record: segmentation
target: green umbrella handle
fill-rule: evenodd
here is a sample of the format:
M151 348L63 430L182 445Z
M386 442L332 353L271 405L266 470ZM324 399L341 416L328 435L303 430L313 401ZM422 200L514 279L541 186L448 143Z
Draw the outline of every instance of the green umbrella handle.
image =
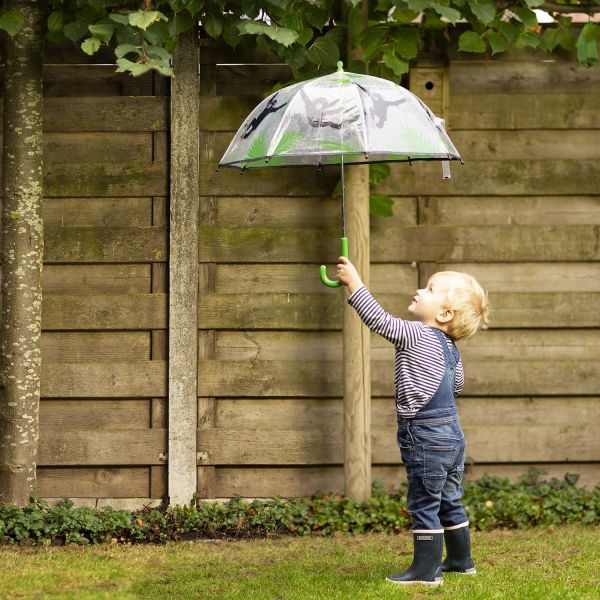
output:
M320 273L321 281L326 285L330 287L339 287L343 283L339 280L330 280L327 275L326 271L327 269L326 265L320 265ZM348 241L346 237L341 237L341 245L342 249L341 252L341 256L348 258Z

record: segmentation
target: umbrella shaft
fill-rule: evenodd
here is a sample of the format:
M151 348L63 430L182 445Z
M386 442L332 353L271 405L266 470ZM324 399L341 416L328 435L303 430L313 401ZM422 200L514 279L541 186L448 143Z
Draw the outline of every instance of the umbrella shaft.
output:
M345 196L344 175L344 171L343 154L341 160L341 178L342 200L342 237L346 238L345 221L345 213L344 202Z

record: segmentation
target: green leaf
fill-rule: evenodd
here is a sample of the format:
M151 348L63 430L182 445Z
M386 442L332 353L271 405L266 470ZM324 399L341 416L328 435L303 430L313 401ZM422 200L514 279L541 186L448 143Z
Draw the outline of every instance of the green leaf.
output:
M62 31L64 23L64 16L62 11L58 10L53 10L48 16L47 23L48 31L53 32L58 32Z
M538 25L536 14L528 8L524 7L511 7L510 10L519 17L519 18L527 27Z
M534 8L541 5L546 1L544 0L525 0L526 4L530 7L528 8Z
M107 44L109 43L115 30L115 26L110 24L102 23L95 24L90 24L88 27L89 31L97 37L103 42Z
M120 24L127 26L131 25L130 24L128 13L127 14L119 13L112 13L108 15L108 18Z
M186 11L175 14L169 22L168 27L169 34L173 37L177 36L182 33L188 30L195 25L195 21Z
M299 35L296 43L303 47L311 40L313 36L313 32L312 28L305 27L307 28L303 28L299 31Z
M142 10L129 13L129 24L144 30L148 28L153 23L161 19L168 22L168 18L160 11L149 10L141 11Z
M442 4L440 2L428 0L406 0L406 4L409 9L418 13L427 9L433 10L441 16L447 19L450 23L454 24L462 16L459 11Z
M150 70L151 66L148 64L135 63L125 58L118 58L116 61L118 67L115 72L123 72L130 71L134 76L138 76Z
M501 21L498 26L498 31L510 42L514 40L519 34L521 28L518 24L511 20L512 21Z
M399 77L403 74L408 72L409 68L408 62L402 60L395 55L392 50L386 47L383 51L383 61L386 66L393 71L395 75Z
M212 38L216 39L221 35L223 27L222 21L213 13L209 13L202 20L202 22L206 31Z
M468 0L468 3L471 10L475 15L479 19L486 25L490 23L494 19L496 11L495 3L491 0Z
M81 45L81 49L88 55L93 55L100 47L101 43L99 39L95 37L90 37L83 41Z
M390 196L381 194L371 194L369 200L369 210L372 215L387 217L393 216L393 212L392 208L395 201Z
M578 61L585 67L590 67L598 63L599 56L598 51L597 41L600 34L600 27L591 22L587 22L581 30L577 39L576 44Z
M170 53L161 46L150 45L152 46L147 46L145 50L148 56L157 58L164 62L167 66L171 57Z
M485 42L481 37L481 36L474 31L465 31L460 35L459 40L459 50L461 51L481 53L486 51L486 46Z
M298 39L298 32L286 28L274 26L270 26L254 21L247 19L243 19L241 22L237 23L238 30L243 34L252 34L256 35L263 34L267 36L271 39L285 46L289 46Z
M0 28L6 32L12 37L13 37L19 32L24 21L23 15L17 10L11 10L9 11L3 12L0 15Z
M533 31L528 29L524 29L520 34L515 42L515 46L518 48L528 47L537 47L540 43L540 37Z
M408 24L412 22L418 15L418 13L414 11L409 10L408 8L400 9L396 6L396 10L392 14L393 19L398 23L403 24Z
M558 30L555 28L546 28L543 32L540 43L540 45L543 49L547 51L551 51L555 48L558 43Z
M239 31L237 27L237 23L230 22L226 22L223 30L222 37L225 42L229 45L234 48L239 44L241 39L239 33Z
M363 49L363 59L368 62L381 51L381 46L384 39L390 31L390 27L386 25L380 25L379 24L366 28L362 33L360 39L360 43Z
M153 59L155 58L149 60L146 64L158 72L162 75L170 77L173 75L173 68L169 65L167 61L160 59Z
M283 55L286 61L292 68L292 69L297 71L299 69L303 67L306 62L306 50L301 46L295 44L288 48L284 48Z
M395 37L394 46L394 51L403 58L408 60L417 56L420 39L419 31L416 27L400 27Z
M340 58L339 49L335 42L331 39L325 36L321 36L315 40L308 49L306 53L307 59L316 64L327 66L335 67L337 62Z
M86 23L79 21L75 21L64 25L63 30L65 36L69 39L74 42L86 35L88 31Z
M121 58L126 54L133 52L140 55L140 49L136 46L132 44L121 44L116 46L115 50L115 54L117 58Z
M327 21L329 17L328 13L318 7L318 6L306 3L301 9L303 16L310 25L321 31L324 25Z
M150 44L157 46L163 46L168 39L170 39L170 36L167 24L161 21L156 22L146 29L141 32L144 38L147 39Z
M369 165L369 173L370 183L374 185L378 184L385 179L389 177L391 172L390 165L386 163L374 163Z
M505 51L508 47L508 42L506 38L495 31L489 29L485 34L492 51L492 55L501 52Z

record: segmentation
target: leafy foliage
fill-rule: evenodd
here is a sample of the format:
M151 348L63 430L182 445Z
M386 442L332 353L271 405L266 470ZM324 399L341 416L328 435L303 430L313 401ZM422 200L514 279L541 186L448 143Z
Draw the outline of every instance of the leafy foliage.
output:
M37 496L31 496L29 504L22 508L12 504L0 504L0 544L43 545L118 543L126 544L211 537L261 537L276 534L301 535L329 535L337 531L352 533L380 532L397 533L409 530L412 521L406 507L407 483L403 482L398 491L386 492L380 480L374 480L371 498L365 503L338 494L318 492L308 497L275 498L248 502L236 495L226 503L203 501L195 496L189 504L155 508L147 507L139 511L113 510L110 506L102 509L74 508L70 498L64 498L54 507ZM472 529L551 527L556 525L578 523L585 525L600 525L600 484L592 490L576 486L579 474L566 473L562 481L553 477L549 482L539 477L545 470L532 467L513 484L506 478L486 474L477 480L463 482L464 492L462 499Z
M103 44L114 49L119 71L128 71L136 76L153 69L166 76L172 76L171 57L179 35L193 27L199 20L206 34L235 48L240 43L279 55L292 67L295 82L318 76L344 56L349 32L362 50L364 59L349 61L349 69L395 80L408 71L410 62L422 47L446 49L449 42L448 29L465 20L469 28L459 37L459 49L466 52L498 54L512 47L538 47L550 53L559 47L569 51L576 48L579 62L588 67L598 64L598 43L600 25L590 22L581 27L573 26L571 18L554 10L554 6L569 5L576 11L577 3L556 2L545 6L542 0L509 0L499 3L494 0L378 0L369 4L368 26L363 29L360 17L361 0L270 0L266 3L258 0L146 0L136 7L108 0L50 0L45 35L48 40L60 44L70 40L88 54L95 54ZM13 37L23 25L23 16L16 10L0 12L0 28ZM557 22L540 26L534 10L541 6L553 15ZM348 11L346 16L340 14L345 1Z

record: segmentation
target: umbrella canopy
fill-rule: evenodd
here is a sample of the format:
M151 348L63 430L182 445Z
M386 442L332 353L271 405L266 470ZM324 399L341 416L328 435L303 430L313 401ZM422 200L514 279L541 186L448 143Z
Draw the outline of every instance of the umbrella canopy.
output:
M348 241L345 234L344 197L344 164L370 163L419 160L442 160L442 177L450 179L450 160L463 160L445 131L444 119L437 117L415 94L391 81L364 74L344 72L342 62L338 61L338 71L331 74L296 83L274 92L257 105L244 121L232 139L217 168L224 167L238 168L241 174L247 169L256 168L315 165L320 169L328 165L341 165L342 213L342 256L348 258ZM320 265L320 274L323 284L332 287L340 287L341 281L328 279L325 265Z
M363 74L344 72L340 60L337 72L293 84L271 94L255 107L239 128L219 163L219 167L231 167L243 170L253 168L314 165L320 168L327 165L423 160L443 160L443 178L450 178L449 160L463 160L446 132L443 119L436 116L422 100L405 88L389 80Z

